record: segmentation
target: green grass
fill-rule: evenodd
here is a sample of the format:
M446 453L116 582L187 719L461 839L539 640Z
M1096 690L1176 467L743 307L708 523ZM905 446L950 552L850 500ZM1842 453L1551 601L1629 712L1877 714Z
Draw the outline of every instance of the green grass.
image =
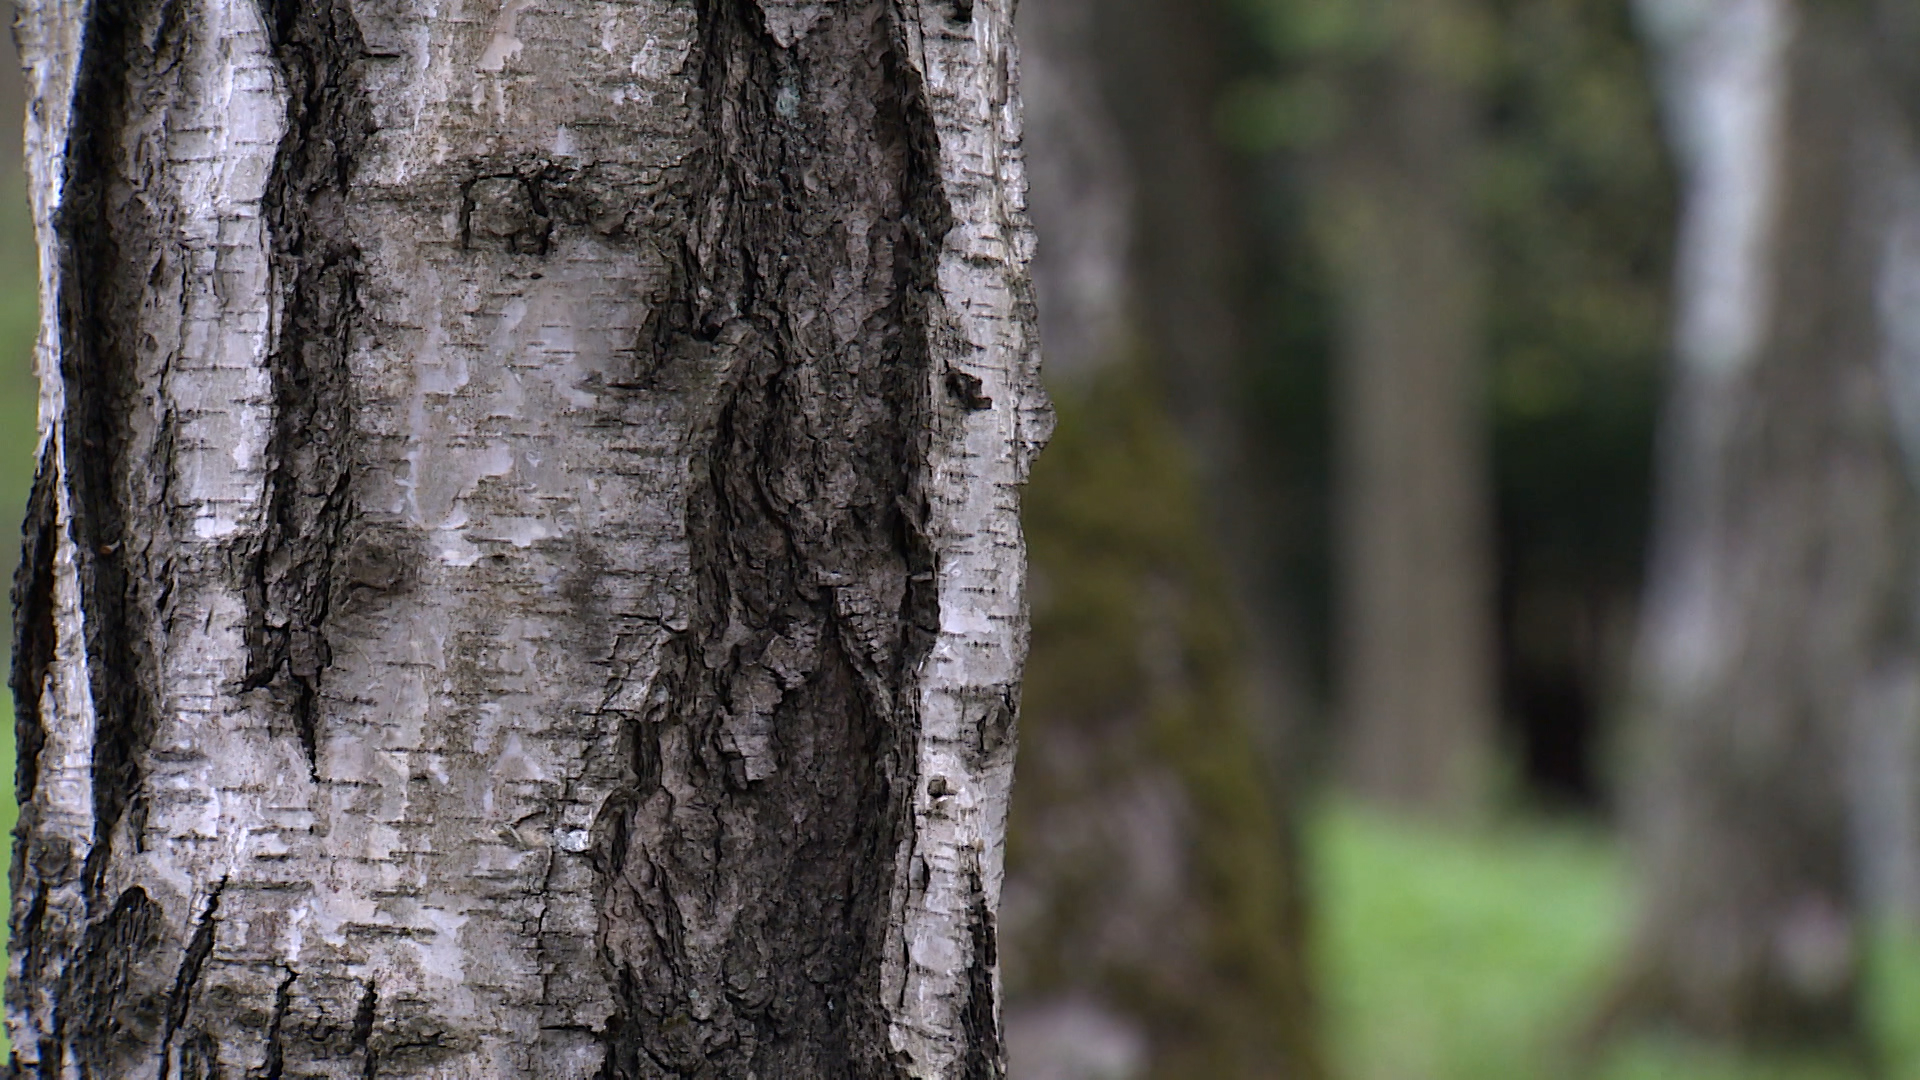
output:
M1591 829L1555 822L1512 823L1469 834L1398 822L1336 803L1321 809L1308 827L1309 872L1316 888L1316 952L1330 1040L1340 1080L1554 1080L1579 1074L1568 1054L1568 1035L1583 1019L1624 942L1633 900L1622 856L1607 836ZM1614 1048L1589 1080L1861 1080L1861 1071L1831 1060L1745 1060L1677 1040L1643 1037ZM1872 950L1868 1003L1887 1070L1876 1080L1920 1080L1920 936L1884 937Z
M1336 804L1318 815L1309 834L1310 879L1316 885L1317 953L1331 1041L1343 1075L1351 1080L1496 1080L1553 1075L1554 1042L1605 975L1605 961L1619 946L1628 900L1617 858L1599 837L1568 829L1502 829L1471 837L1393 822Z

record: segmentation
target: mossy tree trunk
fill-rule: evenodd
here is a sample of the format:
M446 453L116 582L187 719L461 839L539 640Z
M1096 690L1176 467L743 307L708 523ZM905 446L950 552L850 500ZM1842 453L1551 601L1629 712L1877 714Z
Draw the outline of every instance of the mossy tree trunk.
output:
M1248 611L1235 602L1247 593L1262 494L1238 487L1243 443L1233 397L1251 335L1246 276L1256 225L1233 161L1212 138L1212 107L1224 74L1221 12L1182 0L1023 0L1020 25L1028 89L1042 331L1061 425L1029 491L1027 523L1034 557L1034 649L1024 701L1019 779L1010 830L1005 938L1012 1075L1027 1080L1114 1078L1313 1078L1321 1075L1307 985L1302 897L1285 792L1280 790Z
M1677 364L1661 450L1662 490L1639 662L1637 734L1623 805L1649 889L1635 954L1609 1006L1608 1024L1656 1019L1729 1041L1860 1043L1860 943L1871 908L1913 903L1914 801L1916 503L1912 472L1920 351L1914 320L1920 289L1920 146L1876 48L1867 6L1796 0L1714 0L1706 5L1647 0L1643 20L1661 58L1662 87L1686 189L1678 268Z
M19 26L32 97L28 143L42 271L40 465L15 592L20 824L15 850L8 1015L16 1077L987 1078L1002 1075L995 926L1026 603L1018 489L1050 421L1037 380L1010 0L474 0L31 0Z

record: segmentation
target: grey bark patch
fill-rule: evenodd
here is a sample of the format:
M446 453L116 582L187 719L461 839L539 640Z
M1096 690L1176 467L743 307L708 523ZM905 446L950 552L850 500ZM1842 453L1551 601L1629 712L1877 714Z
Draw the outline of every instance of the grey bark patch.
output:
M782 49L791 49L808 34L838 0L757 0L766 31ZM780 102L777 97L776 106L781 115L794 115L783 108L778 108Z
M502 72L506 67L508 62L519 55L524 45L517 36L519 15L531 5L532 0L503 0L490 32L488 42L477 64L478 70L485 72Z
M533 184L517 176L488 176L471 181L463 190L463 244L468 247L495 247L516 253L546 254L552 222L537 202Z
M334 558L331 596L327 606L329 615L354 611L406 592L417 577L420 564L425 557L417 532L387 524L376 524L362 520L352 524Z
M182 1043L178 1057L178 1080L224 1080L217 1041L209 1034L203 1031L191 1033Z

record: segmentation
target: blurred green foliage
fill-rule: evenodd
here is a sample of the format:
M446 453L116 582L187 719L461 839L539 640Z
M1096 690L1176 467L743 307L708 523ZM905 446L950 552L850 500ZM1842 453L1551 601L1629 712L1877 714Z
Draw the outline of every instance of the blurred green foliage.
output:
M37 423L37 386L32 367L32 352L38 321L37 288L37 255L33 240L24 177L19 170L0 168L0 241L0 514L5 514L3 560L10 580L12 567L18 556L15 528L23 516L26 498L31 486Z
M1496 487L1503 537L1526 575L1603 577L1619 588L1634 588L1647 529L1654 425L1668 340L1668 269L1676 204L1644 59L1629 20L1629 0L1493 0L1499 42L1486 88L1486 139L1480 174L1480 204L1490 261L1488 348Z

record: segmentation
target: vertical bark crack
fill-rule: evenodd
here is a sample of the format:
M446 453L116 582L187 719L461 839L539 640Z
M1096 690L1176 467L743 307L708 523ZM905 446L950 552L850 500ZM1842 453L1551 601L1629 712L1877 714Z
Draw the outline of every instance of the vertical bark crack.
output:
M296 971L289 967L276 989L275 997L267 1028L265 1053L259 1073L266 1080L281 1080L284 1068L284 1027L286 1018L290 1010L292 987L298 976Z
M38 757L46 739L41 696L54 656L56 637L54 585L58 535L58 472L53 444L43 450L30 497L23 529L23 549L13 582L14 640L10 684L15 704L16 804L24 807L31 802L38 780ZM21 883L17 870L12 884L17 891ZM16 867L23 851L16 850Z
M756 0L701 0L698 61L708 142L686 175L680 294L658 305L638 347L648 371L699 369L724 382L708 445L696 456L687 520L695 583L688 628L667 645L653 709L631 732L635 792L609 804L622 819L598 831L619 844L596 862L607 873L605 945L616 966L617 1006L607 1037L609 1078L695 1075L898 1077L880 991L895 855L908 824L918 733L913 675L938 625L922 480L933 404L928 320L937 258L953 217L940 182L934 128L891 1L836 4L786 49L767 30Z
M259 0L288 95L288 123L264 200L276 285L281 292L280 328L269 359L275 399L275 421L268 454L269 509L266 530L254 555L248 590L249 687L275 687L317 778L319 762L318 692L322 673L332 660L324 629L332 593L335 559L349 511L352 421L349 353L359 314L360 251L346 216L347 191L373 121L357 71L366 50L358 25L346 0Z
M168 1080L172 1063L171 1051L174 1039L186 1021L193 993L215 944L219 903L227 880L223 878L210 890L204 907L195 922L192 936L184 953L169 996L160 1046L158 1080Z
M966 1080L1003 1080L1006 1065L1000 1041L994 978L997 962L997 939L995 918L979 874L971 874L972 894L970 929L973 942L972 960L968 970L968 999L961 1019L968 1039L963 1074Z
M60 361L67 406L60 428L72 510L71 533L85 619L85 645L97 726L92 765L95 838L87 859L86 879L97 890L113 833L141 785L140 763L152 733L153 713L135 590L146 575L146 551L131 547L128 526L130 424L139 392L135 327L159 233L146 202L133 197L126 178L144 174L125 159L128 125L137 119L135 103L164 92L168 80L179 78L178 61L190 29L175 0L99 0L91 6L77 69L62 208L55 226L61 244Z
M376 1080L378 1069L378 1053L370 1044L376 1023L379 998L376 981L370 979L367 983L356 1012L352 1034L353 1050L363 1056L362 1080Z

